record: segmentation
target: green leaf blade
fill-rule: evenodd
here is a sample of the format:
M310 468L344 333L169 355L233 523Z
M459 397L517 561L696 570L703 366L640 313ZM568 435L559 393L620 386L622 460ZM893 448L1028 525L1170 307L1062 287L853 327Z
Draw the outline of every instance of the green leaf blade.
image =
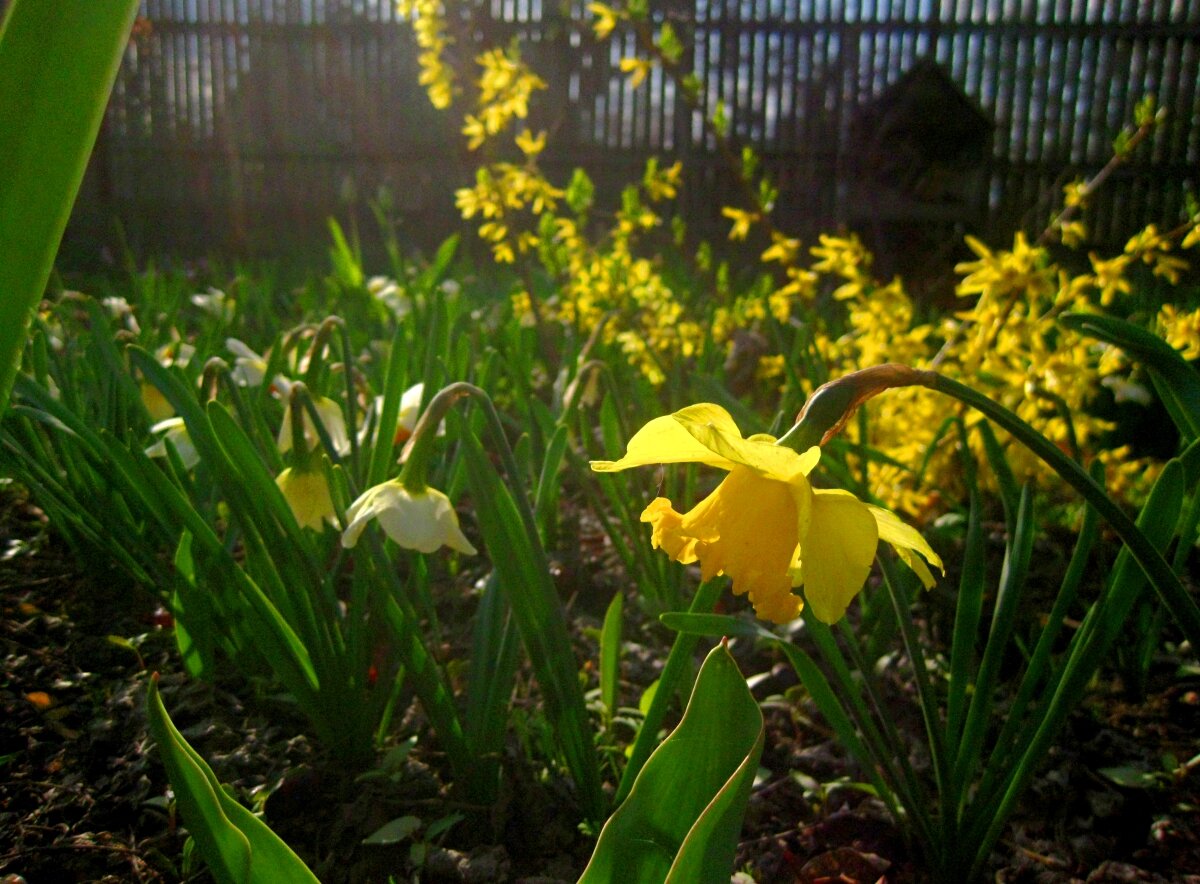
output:
M159 694L156 676L148 688L147 707L150 729L158 746L185 822L216 880L221 884L304 884L318 880L288 846L263 822L227 794L209 767L184 739L168 716Z
M647 761L624 804L608 819L580 884L672 881L723 884L729 880L743 814L763 745L763 718L725 644L720 644L707 656L681 723Z
M33 309L42 295L93 147L139 0L116 0L104 3L78 3L71 0L15 0L0 25L0 165L0 325L0 411L6 407Z

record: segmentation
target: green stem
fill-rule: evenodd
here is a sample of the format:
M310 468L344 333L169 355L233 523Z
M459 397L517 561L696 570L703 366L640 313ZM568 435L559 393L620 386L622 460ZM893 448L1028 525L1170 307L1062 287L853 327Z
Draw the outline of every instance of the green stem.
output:
M953 805L949 761L944 738L943 725L937 714L938 704L929 680L926 662L912 617L909 599L899 585L892 562L881 555L879 561L887 591L901 631L902 639L914 673L916 688L926 730L940 806L941 823L943 836L938 843L947 846L955 844L958 827L958 818ZM948 857L944 853L940 860L944 864ZM946 852L953 855L952 849Z
M1177 621L1184 634L1194 647L1200 647L1200 609L1184 588L1170 565L1130 518L1084 470L1079 464L1062 453L1055 445L1012 412L983 395L960 383L935 372L918 372L920 385L952 397L976 409L1009 432L1052 468L1093 506L1129 548L1132 555Z

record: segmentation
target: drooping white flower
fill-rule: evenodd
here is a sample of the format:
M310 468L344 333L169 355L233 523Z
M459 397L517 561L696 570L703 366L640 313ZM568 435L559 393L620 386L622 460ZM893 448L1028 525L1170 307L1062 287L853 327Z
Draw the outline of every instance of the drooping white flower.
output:
M420 382L408 388L402 395L399 407L394 442L399 443L405 441L411 436L415 428L419 417L421 404L424 392L424 382Z
M424 382L419 382L404 391L400 400L393 437L393 445L399 446L408 440L414 431L420 415L420 408L424 392ZM385 397L379 396L373 400L367 417L359 431L359 445L365 445L379 438L379 420L382 415ZM444 433L444 424L439 427L438 434Z
M227 323L231 321L235 312L236 302L222 291L214 287L210 287L206 293L198 293L191 296L191 303L210 315Z
M263 384L268 364L267 360L239 339L228 337L225 342L226 349L235 355L234 366L230 373L239 386L253 387Z
M139 385L140 397L152 421L161 422L175 415L174 408L158 388L147 381L142 380Z
M386 276L374 276L367 281L366 286L371 295L385 305L397 320L401 320L412 311L412 301L400 288L396 281Z
M435 489L427 487L420 491L410 491L398 480L391 480L368 489L350 507L347 512L349 523L340 540L345 548L354 547L370 519L377 519L387 535L400 546L424 553L432 553L443 545L466 554L476 554L476 550L461 531L456 512L445 494Z
M154 444L145 449L145 454L150 457L167 457L167 440L173 445L184 467L189 470L195 467L200 461L199 455L189 435L182 417L172 417L157 423L150 428L152 433L164 433Z
M315 409L336 452L343 457L351 452L351 445L342 410L338 403L326 397L312 396ZM279 453L286 453L292 449L293 442L292 423L292 400L288 398L277 442ZM307 409L304 409L301 417L306 446L310 449L318 445L320 438Z
M134 309L124 297L111 296L102 299L101 304L113 319L135 334L140 333L140 326L135 316Z

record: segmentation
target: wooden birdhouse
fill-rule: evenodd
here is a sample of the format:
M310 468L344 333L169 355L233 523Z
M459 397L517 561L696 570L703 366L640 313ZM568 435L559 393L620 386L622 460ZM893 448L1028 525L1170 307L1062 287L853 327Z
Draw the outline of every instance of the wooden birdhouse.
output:
M931 60L921 60L881 93L857 109L850 122L843 168L847 171L845 198L846 225L861 232L875 250L883 272L904 272L907 257L923 251L928 259L929 240L943 240L969 230L985 217L987 206L988 171L994 122L959 86L941 66Z

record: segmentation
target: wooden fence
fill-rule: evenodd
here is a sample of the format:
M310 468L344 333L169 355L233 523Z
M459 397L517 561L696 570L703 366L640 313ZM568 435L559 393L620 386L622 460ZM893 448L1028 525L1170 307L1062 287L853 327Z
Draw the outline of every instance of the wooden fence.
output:
M843 225L864 228L901 255L925 247L924 231L1000 233L1044 223L1056 185L1073 175L1094 172L1111 156L1111 141L1144 95L1153 94L1169 116L1150 141L1113 179L1089 216L1098 243L1115 244L1145 222L1174 223L1186 188L1200 186L1200 4L1179 0L655 0L655 17L672 21L700 83L706 111L723 103L736 141L755 146L780 188L781 221L806 237ZM115 216L135 249L197 254L225 248L272 250L286 243L321 241L325 216L346 214L386 185L394 195L403 235L424 246L457 228L451 193L470 179L478 157L465 151L457 130L462 114L435 112L417 85L416 51L410 30L385 0L145 0L71 229L71 243L86 250L109 240ZM621 57L633 52L633 34L618 30L606 45L593 39L585 0L446 0L465 61L480 47L519 40L523 53L549 84L536 100L532 123L551 132L550 170L564 181L574 165L589 170L601 195L614 197L653 154L683 160L689 183L680 208L698 228L720 236L719 205L737 202L737 193L721 159L670 81L656 72L636 91L617 67ZM953 197L895 192L863 163L882 96L923 60L936 62L950 87L914 107L929 150L970 116L993 123L977 170L947 167L975 184Z

